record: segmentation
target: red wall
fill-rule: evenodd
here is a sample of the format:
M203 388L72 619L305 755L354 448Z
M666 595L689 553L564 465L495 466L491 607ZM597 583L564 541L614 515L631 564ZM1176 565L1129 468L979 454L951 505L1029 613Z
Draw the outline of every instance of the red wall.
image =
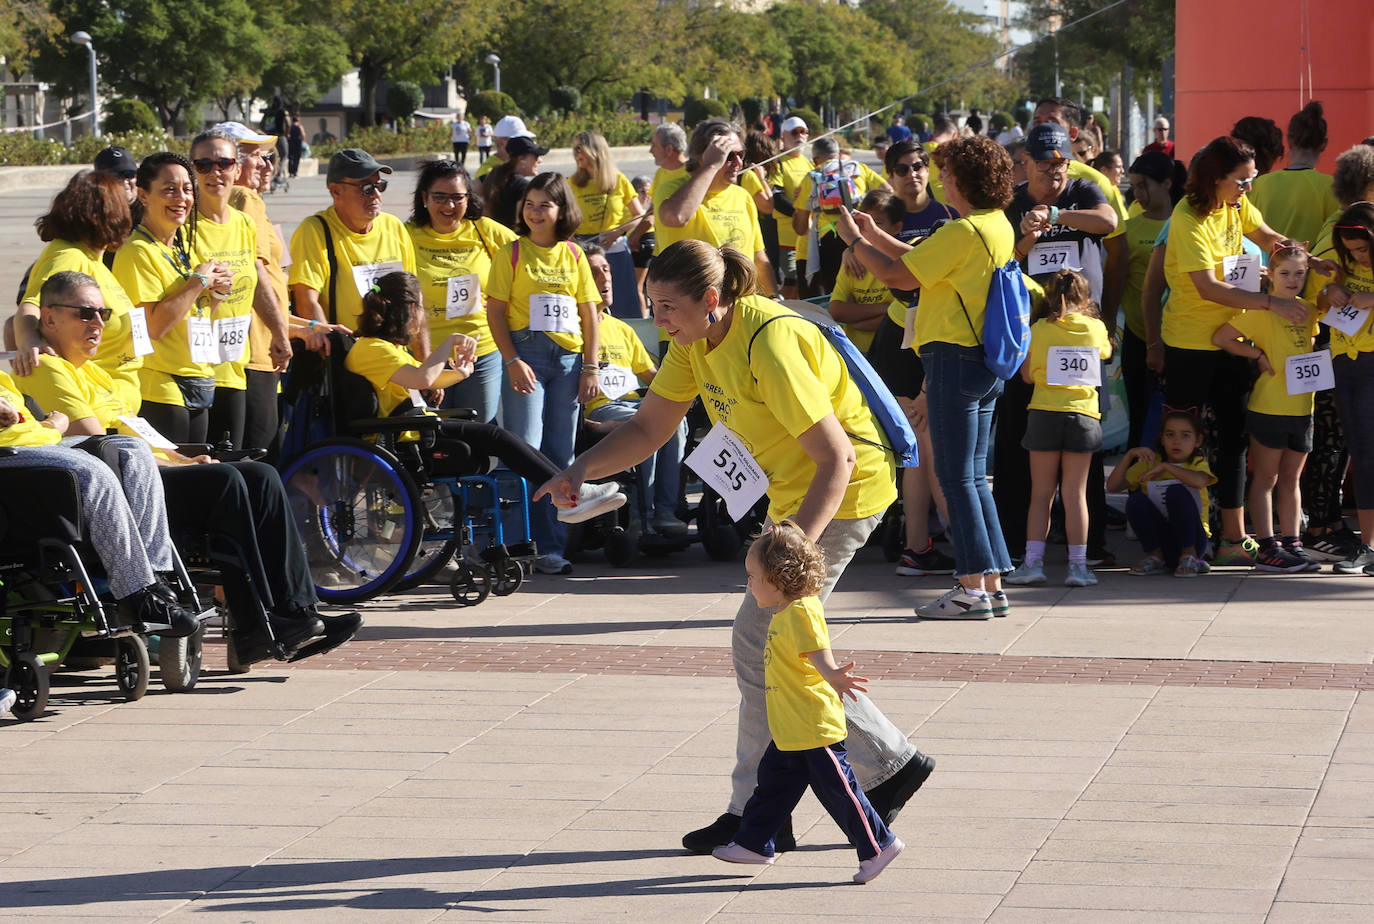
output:
M1312 97L1322 102L1329 128L1329 144L1318 168L1330 173L1336 156L1374 132L1374 3L1362 0L1176 0L1176 85L1174 129L1178 158L1186 163L1196 150L1231 127L1240 117L1256 115L1273 119L1285 133L1289 118ZM1310 23L1310 56L1303 56L1301 18L1305 6ZM1312 91L1299 96L1300 65L1305 80L1310 59Z

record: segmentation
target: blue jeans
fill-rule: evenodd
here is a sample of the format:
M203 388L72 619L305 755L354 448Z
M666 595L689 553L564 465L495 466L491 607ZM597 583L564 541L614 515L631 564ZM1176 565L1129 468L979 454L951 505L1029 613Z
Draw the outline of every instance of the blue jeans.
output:
M686 426L685 418L666 443L655 453L647 457L640 465L643 482L652 503L648 505L651 515L675 515L680 481L680 470L685 448ZM633 417L639 406L638 400L616 400L603 405L590 413L589 418L598 422L624 421Z
M956 565L956 577L1010 571L1012 567L992 493L987 482L987 462L994 406L1005 384L984 366L982 347L969 347L942 342L930 342L920 352L926 374L927 412L937 480L946 496Z
M532 394L519 394L512 388L508 376L502 376L502 414L505 428L541 450L555 465L565 466L571 463L574 453L574 441L579 413L578 389L581 360L579 354L565 350L543 333L525 329L511 333L518 355L531 367L537 380ZM546 498L531 507L531 528L540 554L562 555L566 542L566 530L556 518L556 510L550 499Z
M470 408L476 411L478 422L491 422L495 419L501 395L502 371L502 358L498 350L476 360L473 373L466 379L446 389L441 407L446 409Z
M1127 497L1126 516L1146 555L1159 554L1169 568L1177 568L1182 548L1194 547L1196 556L1201 557L1207 553L1209 541L1203 526L1197 500L1187 488L1179 483L1165 489L1164 500L1167 516L1159 511L1144 490L1132 491Z

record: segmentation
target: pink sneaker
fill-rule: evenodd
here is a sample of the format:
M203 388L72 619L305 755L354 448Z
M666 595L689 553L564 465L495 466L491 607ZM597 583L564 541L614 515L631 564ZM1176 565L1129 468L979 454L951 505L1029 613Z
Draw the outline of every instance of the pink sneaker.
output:
M878 854L871 858L860 862L859 870L853 877L854 882L864 884L874 879L905 849L905 844L898 838L894 838L893 842Z

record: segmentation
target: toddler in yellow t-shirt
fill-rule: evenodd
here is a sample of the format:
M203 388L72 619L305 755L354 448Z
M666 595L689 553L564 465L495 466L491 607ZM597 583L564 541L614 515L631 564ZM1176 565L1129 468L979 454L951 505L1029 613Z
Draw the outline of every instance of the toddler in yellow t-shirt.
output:
M759 763L757 787L746 805L734 841L713 851L715 857L734 863L773 864L774 837L795 808L808 785L857 850L861 865L853 880L864 884L877 876L904 848L904 843L889 830L857 784L843 744L847 733L841 695L855 696L865 690L866 679L853 674L853 661L841 667L835 663L819 597L825 578L824 554L793 521L783 520L755 541L745 559L750 592L762 609L776 608L768 629L765 653L765 695L769 727L773 738Z
M1250 435L1250 458L1253 469L1247 499L1250 517L1261 547L1254 563L1257 571L1284 573L1316 572L1321 566L1306 556L1299 537L1301 514L1300 478L1313 442L1314 392L1305 384L1322 364L1299 361L1292 377L1288 373L1288 358L1312 353L1317 327L1317 311L1313 302L1301 298L1308 271L1306 250L1298 244L1275 249L1269 264L1269 288L1273 294L1297 299L1309 309L1302 323L1294 324L1271 311L1241 311L1214 333L1213 343L1227 352L1255 360L1260 371L1247 404L1246 427ZM1276 535L1273 528L1276 507L1280 532ZM1330 364L1330 351L1323 350L1326 366Z
M1080 587L1098 583L1086 560L1088 517L1086 493L1089 469L1102 444L1098 388L1102 381L1102 362L1113 352L1096 304L1091 299L1089 282L1080 272L1061 269L1045 282L1045 297L1037 310L1038 318L1032 326L1030 352L1020 371L1023 381L1034 385L1022 445L1030 456L1031 494L1027 518L1025 563L1003 579L1010 585L1031 585L1046 582L1043 562L1052 506L1057 488L1062 496L1069 549L1068 573L1064 585Z

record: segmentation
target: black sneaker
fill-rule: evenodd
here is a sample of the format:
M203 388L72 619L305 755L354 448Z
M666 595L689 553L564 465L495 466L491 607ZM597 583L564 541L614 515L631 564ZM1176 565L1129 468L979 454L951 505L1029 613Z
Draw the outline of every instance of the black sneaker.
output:
M1310 571L1314 564L1305 558L1293 554L1276 540L1263 544L1255 560L1255 570L1270 573L1298 573Z
M1334 572L1342 574L1374 574L1370 567L1374 565L1374 549L1367 545L1361 545L1351 558L1337 562L1333 566Z
M865 794L877 814L890 826L908 801L921 787L933 771L935 764L934 759L918 751L910 760L891 777Z
M285 655L290 656L307 641L326 632L324 625L317 617L292 618L285 616L269 615L275 641L281 646ZM239 662L246 665L277 656L262 625L236 626L232 636Z
M1297 537L1282 537L1281 541L1285 550L1308 564L1304 572L1317 572L1321 570L1321 565L1309 556L1301 540Z
M1339 562L1353 559L1358 553L1361 544L1349 529L1344 528L1317 535L1310 532L1304 533L1301 540L1305 552L1310 559L1319 562Z
M933 541L929 541L926 550L918 553L909 547L904 549L896 569L896 574L904 576L953 575L955 562L953 558L934 548Z
M690 832L682 838L682 845L690 852L697 855L709 855L715 848L725 846L732 842L742 820L741 816L726 812L710 825ZM793 830L790 813L774 837L774 852L788 852L796 849L796 842Z
M118 601L118 611L121 621L139 634L154 634L167 638L178 638L191 636L198 630L200 623L195 613L184 608L177 602L175 593L164 585L154 584Z

